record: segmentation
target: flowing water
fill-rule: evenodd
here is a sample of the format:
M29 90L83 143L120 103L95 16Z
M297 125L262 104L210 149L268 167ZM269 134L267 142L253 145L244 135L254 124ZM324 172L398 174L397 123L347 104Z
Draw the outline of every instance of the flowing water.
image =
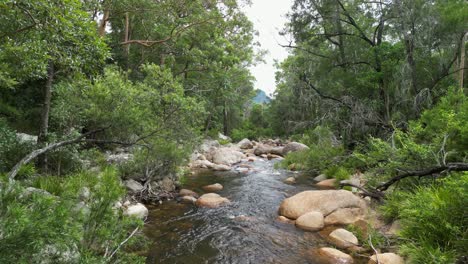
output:
M248 173L230 172L205 172L189 177L183 187L203 194L201 187L212 183L220 183L225 187L219 194L230 199L232 204L214 209L201 208L191 205L170 201L150 209L149 222L145 230L146 234L154 243L150 249L148 255L147 263L182 263L186 264L211 263L316 263L306 251L326 244L318 233L299 230L294 225L282 223L276 220L279 205L285 198L301 191L313 189L311 177L306 175L297 175L297 185L286 185L283 180L295 174L289 171L273 169L275 161L259 160L249 164L254 166L254 170Z

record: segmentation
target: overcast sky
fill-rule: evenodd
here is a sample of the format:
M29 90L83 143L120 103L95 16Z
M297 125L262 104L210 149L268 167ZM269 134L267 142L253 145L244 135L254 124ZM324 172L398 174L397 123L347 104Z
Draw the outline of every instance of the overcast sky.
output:
M254 24L255 29L260 33L256 40L261 43L261 48L268 51L265 57L266 64L260 64L250 70L256 79L255 87L264 90L269 96L275 89L275 72L274 61L276 60L281 61L286 58L288 54L286 49L279 46L278 43L287 44L287 40L283 37L279 35L279 31L283 29L283 26L286 22L286 13L290 10L293 0L252 0L252 5L244 8L247 15Z

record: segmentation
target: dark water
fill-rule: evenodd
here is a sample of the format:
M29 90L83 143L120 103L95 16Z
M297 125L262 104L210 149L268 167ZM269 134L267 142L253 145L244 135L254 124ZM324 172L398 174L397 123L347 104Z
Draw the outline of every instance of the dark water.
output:
M327 244L320 238L318 233L306 232L296 229L294 225L286 224L276 221L279 204L285 198L303 190L312 189L311 177L306 175L297 175L298 184L292 185L283 184L283 180L295 173L274 169L274 161L259 161L249 164L254 166L254 172L245 173L229 172L220 173L205 172L195 176L190 176L183 187L203 194L202 186L215 183L220 183L225 187L219 194L230 199L232 204L215 209L199 208L193 205L180 204L174 201L165 203L161 205L150 209L149 222L145 232L154 242L148 254L147 263L188 263L192 264L205 263L317 263L306 252L311 249Z

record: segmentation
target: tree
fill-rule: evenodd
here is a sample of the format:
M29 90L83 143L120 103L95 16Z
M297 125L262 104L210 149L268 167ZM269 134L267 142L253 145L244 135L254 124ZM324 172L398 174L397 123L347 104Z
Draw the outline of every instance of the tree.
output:
M49 117L53 86L56 79L68 75L72 72L78 72L91 75L97 72L102 66L107 54L105 45L99 38L96 32L95 23L89 19L88 15L83 9L81 1L73 0L66 1L6 1L1 4L1 10L7 10L2 16L2 22L5 26L0 34L1 38L0 44L2 48L0 58L6 58L1 65L7 65L0 75L5 86L18 86L23 82L45 79L42 90L43 99L39 129L38 144L47 144L49 131ZM46 170L47 162L44 155L43 165ZM22 70L21 65L29 65Z

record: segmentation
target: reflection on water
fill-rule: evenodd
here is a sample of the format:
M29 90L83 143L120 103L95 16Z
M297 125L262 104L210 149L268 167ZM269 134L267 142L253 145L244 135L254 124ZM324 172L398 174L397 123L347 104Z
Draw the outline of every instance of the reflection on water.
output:
M218 182L222 184L225 188L218 194L231 200L231 204L226 206L214 209L198 208L193 205L181 204L174 201L165 203L150 209L149 222L144 233L155 242L149 251L147 263L194 263L315 263L314 260L306 257L306 251L325 244L318 234L297 230L293 225L276 222L278 206L285 197L307 189L311 189L310 177L303 175L298 175L298 184L293 186L284 184L283 180L295 173L275 170L272 161L257 161L253 163L255 171L246 174L233 172L202 172L195 176L190 176L184 187L203 194L202 186Z

